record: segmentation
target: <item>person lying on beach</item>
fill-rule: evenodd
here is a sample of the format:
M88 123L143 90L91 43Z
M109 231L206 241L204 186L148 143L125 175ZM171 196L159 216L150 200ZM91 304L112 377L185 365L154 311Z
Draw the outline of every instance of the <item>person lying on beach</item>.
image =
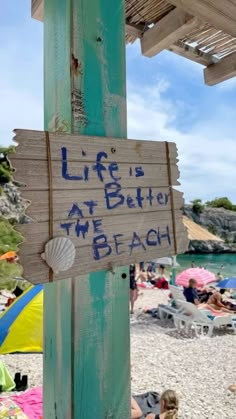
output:
M160 398L160 415L151 413L146 416L145 419L177 419L178 417L179 402L178 398L176 394L173 390L167 390L162 393L162 394ZM143 414L138 405L136 401L132 398L131 401L131 419L139 419L141 418Z
M198 305L200 304L200 302L197 291L197 283L195 279L190 279L189 281L189 285L186 289L185 287L183 293L184 294L186 301L193 304Z
M228 305L226 304L224 304L223 301L222 296L225 292L224 288L223 290L222 288L219 292L217 291L212 294L209 298L207 302L207 305L211 307L215 310L221 310L222 312L231 313L234 311L226 306Z

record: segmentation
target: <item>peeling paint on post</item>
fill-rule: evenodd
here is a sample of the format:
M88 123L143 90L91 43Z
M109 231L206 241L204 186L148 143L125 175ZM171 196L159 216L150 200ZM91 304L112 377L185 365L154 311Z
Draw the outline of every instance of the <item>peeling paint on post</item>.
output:
M44 419L86 419L95 417L99 419L111 418L116 419L128 419L130 415L129 298L128 267L117 269L115 274L103 271L45 286L45 333L44 376ZM45 105L45 129L62 132L74 132L88 135L107 136L126 138L127 133L126 122L125 51L125 35L124 0L45 0L44 4Z

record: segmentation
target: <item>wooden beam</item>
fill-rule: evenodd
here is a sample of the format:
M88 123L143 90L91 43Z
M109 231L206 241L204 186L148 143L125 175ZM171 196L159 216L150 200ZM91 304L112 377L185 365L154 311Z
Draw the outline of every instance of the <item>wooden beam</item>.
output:
M163 50L168 48L177 40L181 38L186 34L194 29L199 23L197 19L188 14L182 9L177 8L173 10L150 29L146 31L141 39L141 47L143 56L151 57L159 53Z
M32 18L37 19L35 20L43 21L44 15L44 0L31 0L31 14Z
M188 45L185 45L179 41L176 42L176 43L172 45L169 49L169 51L173 52L176 54L202 65L206 67L213 63L213 58L210 54L202 52L203 51L198 50L198 49Z
M62 284L52 283L45 285L44 327L45 339L44 364L44 419L103 419L108 418L121 419L130 417L130 381L129 278L129 266L113 270L96 272L81 276L78 269L74 278L61 280ZM124 0L44 0L44 59L45 101L44 105L45 129L49 130L119 138L127 138L126 110L125 45L125 8Z
M234 37L236 37L236 2L231 0L171 0L167 0L172 4L177 7L179 7L191 14L210 24L218 29L223 31L229 34Z
M42 21L44 20L44 0L31 0L31 17L37 20ZM144 25L135 25L128 22L127 22L125 26L126 35L131 36L135 38L140 38L142 34L142 32Z
M136 38L141 38L142 34L142 27L139 25L135 25L128 23L126 23L125 27L126 35L129 36Z
M231 78L236 76L236 52L222 59L219 63L215 64L213 64L204 69L204 79L206 84L210 86L212 86L219 83L227 80Z

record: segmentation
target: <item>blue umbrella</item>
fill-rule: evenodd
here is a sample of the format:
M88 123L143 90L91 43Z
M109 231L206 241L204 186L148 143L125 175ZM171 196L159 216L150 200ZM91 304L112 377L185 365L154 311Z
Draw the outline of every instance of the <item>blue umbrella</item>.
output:
M236 289L236 277L232 278L226 278L222 280L217 283L217 287L219 287L225 289Z

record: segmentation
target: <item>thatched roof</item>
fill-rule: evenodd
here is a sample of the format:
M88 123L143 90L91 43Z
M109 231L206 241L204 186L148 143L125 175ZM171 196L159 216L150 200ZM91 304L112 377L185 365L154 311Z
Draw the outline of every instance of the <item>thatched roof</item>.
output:
M223 240L217 236L216 236L212 234L207 230L191 220L188 217L184 216L183 218L183 222L188 232L188 236L189 240L206 241L218 241L223 242Z
M230 78L236 76L236 0L125 0L126 24L126 39L127 43L134 43L139 37L141 44L142 54L148 57L151 57L166 49L186 58L197 62L205 66L204 72L205 84L212 85L221 82ZM43 20L43 12L44 0L32 0L32 16L37 19Z

